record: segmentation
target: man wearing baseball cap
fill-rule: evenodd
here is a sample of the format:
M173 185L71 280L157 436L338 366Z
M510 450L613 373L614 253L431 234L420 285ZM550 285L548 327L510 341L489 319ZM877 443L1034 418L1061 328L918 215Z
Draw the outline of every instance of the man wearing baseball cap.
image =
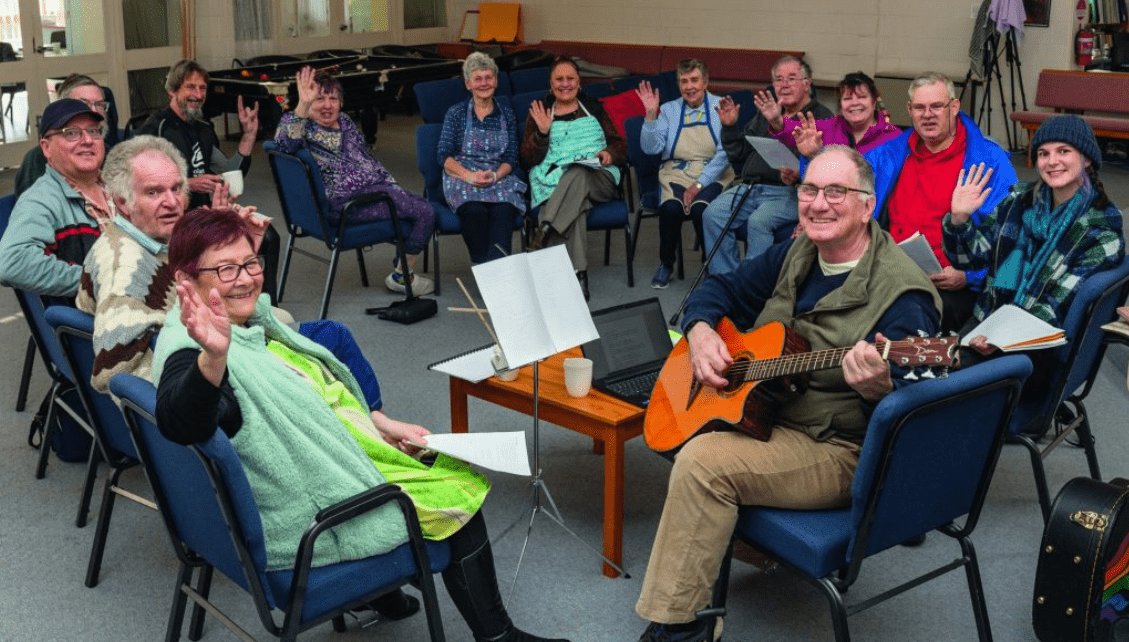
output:
M81 276L83 260L104 226L110 222L114 212L112 202L100 180L100 168L104 159L103 116L80 100L66 98L50 103L41 118L39 145L48 162L47 172L34 185L20 196L0 245L0 284L51 296L71 298L76 294Z

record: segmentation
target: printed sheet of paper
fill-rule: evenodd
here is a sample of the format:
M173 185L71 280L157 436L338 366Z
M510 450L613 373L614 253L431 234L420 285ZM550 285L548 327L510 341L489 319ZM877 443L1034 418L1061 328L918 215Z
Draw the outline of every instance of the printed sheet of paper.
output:
M510 368L516 368L598 338L598 335L564 245L560 245L533 252L513 255L474 266L472 270L486 306L490 312L490 319Z
M414 444L490 470L529 477L531 473L524 431L511 432L428 434L426 445Z
M1055 347L1066 344L1064 332L1054 327L1023 309L1008 303L996 310L964 337L961 344L967 347L972 337L984 335L988 343L998 347L1005 352L1019 350L1041 349Z
M777 139L764 137L746 136L747 140L770 167L777 169L787 167L799 171L799 160L791 150Z

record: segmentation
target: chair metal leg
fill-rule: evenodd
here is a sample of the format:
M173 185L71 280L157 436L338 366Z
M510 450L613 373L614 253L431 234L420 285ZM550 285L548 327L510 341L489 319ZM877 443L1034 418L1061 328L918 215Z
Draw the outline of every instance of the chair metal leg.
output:
M610 238L611 230L605 230L605 241L604 264L605 266L610 265Z
M187 564L182 562L178 571L175 589L166 632L166 642L175 642L179 640L188 597L183 588L190 586L193 568Z
M836 642L850 642L850 637L847 620L848 612L841 593L829 577L819 578L815 583L823 592L828 600Z
M363 287L368 287L370 286L367 274L363 253L363 248L358 248L356 250L361 280Z
M92 440L90 453L88 457L87 467L78 512L76 516L76 527L81 528L85 527L94 488L97 472L98 465L102 458L97 439Z
M335 632L340 633L344 633L346 630L346 623L344 617L340 615L332 618L332 625Z
M439 240L438 234L435 234L433 238L434 270L433 274L434 280L434 292L435 296L440 296L440 263Z
M55 398L58 393L59 388L59 384L57 381L53 383L49 393L49 400L48 409L45 421L42 442L40 446L40 453L35 474L36 479L42 479L45 475L50 449L51 440L55 430L55 413L58 412L55 402Z
M1096 440L1093 434L1088 420L1088 416L1084 407L1080 401L1076 402L1078 417L1075 432L1079 440L1079 444L1084 450L1090 472L1091 477L1096 480L1101 480L1101 475L1096 453Z
M322 301L319 319L323 320L326 318L329 305L330 297L340 254L339 248L334 248L330 260L325 288Z
M959 537L959 542L966 561L964 565L966 572L975 620L980 642L992 642L992 636L981 578L975 549L970 539L966 537Z
M625 238L625 247L628 278L628 286L633 288L634 284L633 263L634 254L632 249L633 245L630 226L624 228Z
M198 603L194 603L189 629L188 638L194 642L201 639L204 622L206 613L206 609ZM210 588L214 570L213 565L207 564L201 570L197 580L196 593L205 601L209 600Z
M292 254L295 242L295 236L292 230L290 231L283 256L280 276L277 290L276 303L281 303L290 265L291 264Z
M33 338L29 337L25 357L16 404L16 411L21 412L25 410L28 392L36 351L36 346Z
M88 588L93 588L97 585L107 536L112 513L116 498L116 494L113 490L125 468L114 467L108 476L105 485L93 543L85 583Z
M1009 436L1008 441L1020 443L1026 448L1030 456L1037 493L1044 523L1048 521L1050 516L1051 504L1047 479L1041 451L1031 438L1023 434L1018 434Z

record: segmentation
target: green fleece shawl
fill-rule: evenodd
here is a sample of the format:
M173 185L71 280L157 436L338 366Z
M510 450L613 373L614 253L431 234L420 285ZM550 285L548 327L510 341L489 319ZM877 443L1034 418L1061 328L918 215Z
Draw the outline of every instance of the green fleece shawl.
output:
M268 298L262 294L248 326L233 326L227 374L242 413L243 425L231 440L239 455L259 509L265 540L268 571L292 568L301 535L319 511L386 481L331 409L313 389L266 348L267 337L322 360L358 399L364 396L352 375L330 352L277 321L270 312ZM388 505L335 528L318 538L312 565L321 566L386 553L408 539L405 522L395 505ZM199 348L181 322L179 304L169 312L157 346L154 361L154 377L158 381L168 356L184 348Z

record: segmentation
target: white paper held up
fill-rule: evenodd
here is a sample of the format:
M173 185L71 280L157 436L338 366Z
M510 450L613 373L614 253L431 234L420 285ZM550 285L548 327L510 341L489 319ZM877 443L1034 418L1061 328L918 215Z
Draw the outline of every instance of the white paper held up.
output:
M415 446L442 453L481 467L500 472L525 476L531 475L524 431L509 432L428 434L426 446L415 442Z
M963 338L960 345L967 346L972 338L981 335L985 336L988 343L999 348L1005 352L1056 347L1067 343L1064 331L1049 324L1021 308L1012 304L1007 304L997 309Z
M786 167L799 171L799 160L791 150L777 139L757 136L745 136L747 140L767 164L774 169L779 169Z

